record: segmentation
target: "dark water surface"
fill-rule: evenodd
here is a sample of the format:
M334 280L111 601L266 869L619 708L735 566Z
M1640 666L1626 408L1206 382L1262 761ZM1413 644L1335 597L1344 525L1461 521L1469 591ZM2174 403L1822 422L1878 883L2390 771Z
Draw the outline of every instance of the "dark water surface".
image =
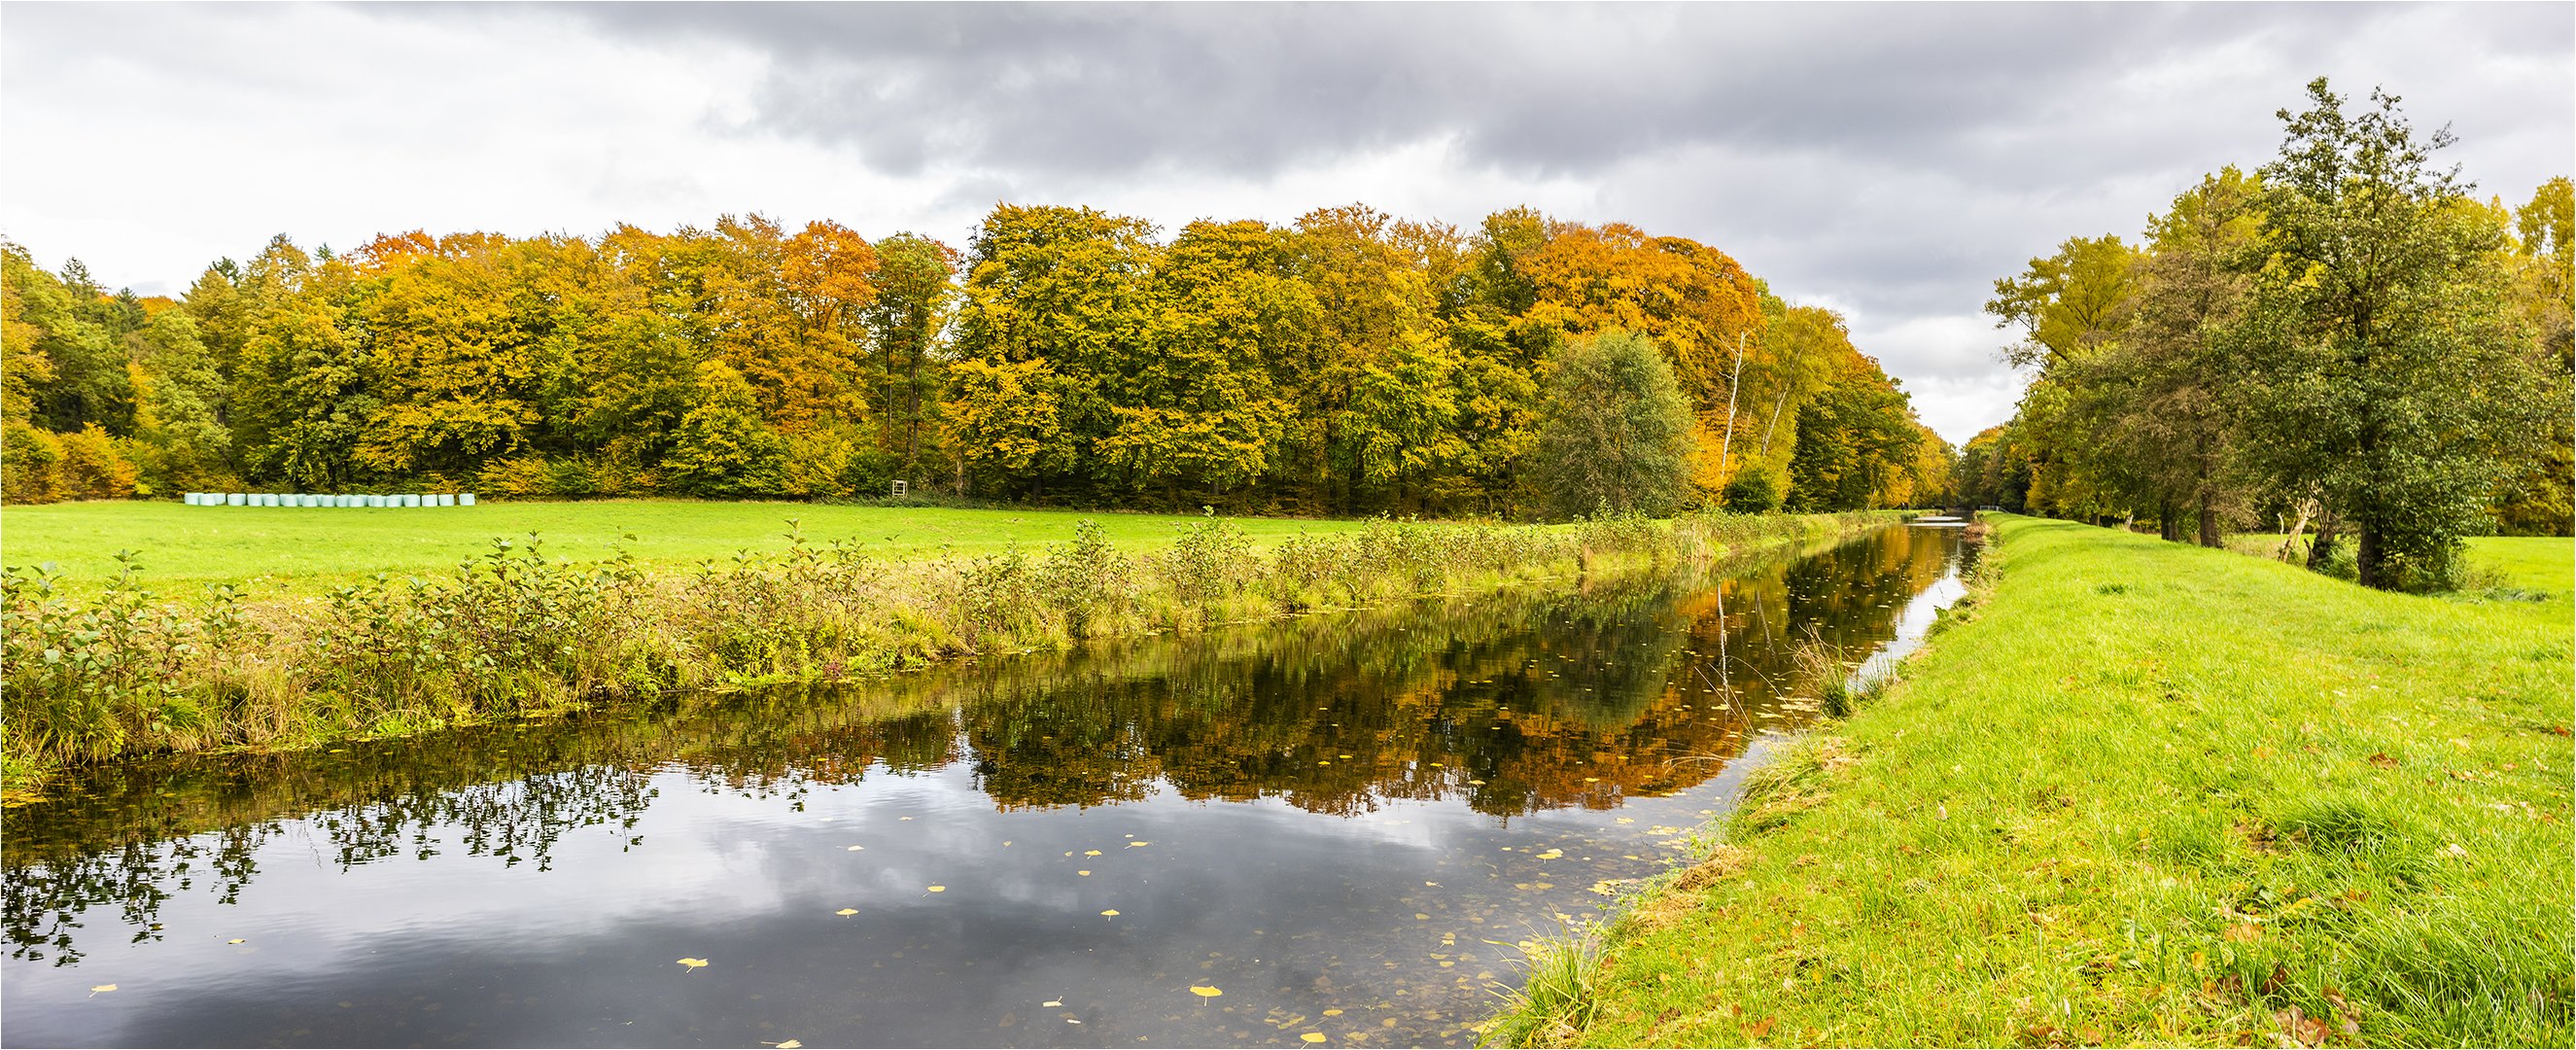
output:
M1825 551L1691 576L1354 613L939 669L857 687L728 699L310 754L137 765L98 775L61 800L10 811L0 829L11 956L0 971L0 1040L10 1045L1010 1045L1463 1045L1517 977L1515 942L1599 918L1611 892L1688 856L1688 835L1725 806L1743 769L1814 707L1787 653L1810 624L1854 661L1916 637L1957 592L1958 532L1897 527Z

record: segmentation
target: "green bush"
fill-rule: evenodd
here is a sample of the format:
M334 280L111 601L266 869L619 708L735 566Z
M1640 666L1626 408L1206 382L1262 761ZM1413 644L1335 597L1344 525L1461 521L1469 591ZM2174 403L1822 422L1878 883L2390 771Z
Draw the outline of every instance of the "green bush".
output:
M1768 471L1756 468L1742 471L1726 485L1722 495L1724 510L1740 514L1766 514L1778 510L1782 497L1780 481Z
M1573 517L1603 506L1612 511L1663 515L1679 506L1688 487L1692 416L1668 362L1649 338L1612 330L1574 344L1559 356L1549 382L1547 415L1534 450L1536 472L1548 500L1561 517Z

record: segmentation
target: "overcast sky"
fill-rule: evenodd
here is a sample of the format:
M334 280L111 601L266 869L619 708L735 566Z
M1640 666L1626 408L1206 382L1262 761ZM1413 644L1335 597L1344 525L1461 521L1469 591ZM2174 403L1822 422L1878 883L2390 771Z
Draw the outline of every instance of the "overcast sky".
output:
M2424 131L2448 123L2461 140L2450 156L2485 194L2519 203L2576 155L2576 5L2063 5L1319 6L685 5L526 7L4 4L0 10L0 230L50 268L78 255L104 284L174 294L216 257L247 258L272 234L348 248L383 230L597 233L620 220L658 229L756 210L791 224L831 217L872 237L912 229L961 246L993 202L1085 204L1149 218L1170 231L1197 217L1291 220L1310 208L1352 202L1469 227L1493 209L1528 203L1564 220L1626 222L1720 247L1791 300L1842 309L1859 344L1908 385L1924 418L1954 442L2009 416L2021 382L1994 358L2003 338L1978 311L1992 284L2072 234L2134 233L2203 171L2265 162L2279 146L2278 111L2319 74L2355 97L2384 84Z

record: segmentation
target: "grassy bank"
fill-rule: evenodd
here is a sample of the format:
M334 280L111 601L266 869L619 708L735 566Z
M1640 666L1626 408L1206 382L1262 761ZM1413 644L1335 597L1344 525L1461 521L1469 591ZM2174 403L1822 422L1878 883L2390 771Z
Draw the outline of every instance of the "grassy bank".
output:
M2006 518L1983 569L1995 573L1889 692L1756 774L1717 854L1631 907L1588 968L1560 967L1573 994L1548 995L1504 1026L1532 1041L1615 1046L1781 1044L1936 1045L2570 1045L2572 900L2570 547L2515 546L2506 572L2540 599L2424 597L2375 593L2279 564L2063 522Z
M1110 512L658 500L510 502L432 509L193 507L171 502L88 502L0 508L0 560L11 565L55 564L73 589L93 592L118 574L115 551L144 552L144 580L163 593L194 594L205 584L222 583L262 592L284 589L313 594L378 573L439 573L488 551L491 538L541 536L550 555L578 560L603 560L623 552L648 569L681 568L706 559L730 559L743 550L772 555L786 550L785 522L793 518L815 543L847 539L885 557L974 556L1071 540L1079 522L1093 521L1108 541L1131 551L1166 546L1197 517ZM1250 540L1263 547L1303 534L1332 535L1361 528L1358 520L1255 519L1236 522Z
M0 717L8 786L22 796L54 767L153 752L234 747L290 748L564 710L603 699L777 683L834 681L950 658L1364 605L1420 594L1472 594L1522 582L1715 557L1720 552L1885 524L1894 513L1833 516L1601 520L1563 527L1373 521L1339 534L1301 534L1264 546L1237 521L1202 519L1145 551L1123 548L1105 527L1079 522L1065 542L969 557L890 559L846 542L821 547L791 535L776 554L746 554L674 573L622 556L586 562L548 556L539 546L499 543L463 568L397 580L383 573L317 594L253 596L219 585L198 601L166 601L132 578L85 594L40 569L11 569L5 594L7 707Z

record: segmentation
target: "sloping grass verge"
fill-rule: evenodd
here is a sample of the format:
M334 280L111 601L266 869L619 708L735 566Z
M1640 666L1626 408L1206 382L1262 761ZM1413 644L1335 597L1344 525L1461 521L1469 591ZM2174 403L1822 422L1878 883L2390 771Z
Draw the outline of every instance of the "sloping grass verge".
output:
M2372 592L2292 567L2065 522L2004 518L1980 566L2002 578L1975 592L1885 696L1806 740L1750 780L1719 855L1633 906L1609 936L1580 1030L1556 1029L1554 1042L1604 1046L1853 1045L2571 1045L2576 871L2571 834L2571 626L2565 589L2541 601L2473 602Z
M1899 515L1885 512L1793 517L1606 518L1565 527L1375 521L1348 533L1290 536L1263 549L1233 520L1206 518L1155 550L1129 554L1088 522L1068 542L972 557L886 559L844 543L820 548L792 535L781 554L748 553L689 572L652 571L629 557L580 562L546 557L539 543L504 543L447 573L399 578L380 574L319 596L249 597L220 583L198 602L169 602L139 587L130 571L92 596L72 593L53 572L19 566L6 573L0 752L9 796L25 799L55 767L155 752L237 747L291 748L572 709L602 699L849 678L953 658L1024 650L1087 638L1179 630L1434 594L1474 594L1522 582L1708 560L1724 552L1884 525Z

